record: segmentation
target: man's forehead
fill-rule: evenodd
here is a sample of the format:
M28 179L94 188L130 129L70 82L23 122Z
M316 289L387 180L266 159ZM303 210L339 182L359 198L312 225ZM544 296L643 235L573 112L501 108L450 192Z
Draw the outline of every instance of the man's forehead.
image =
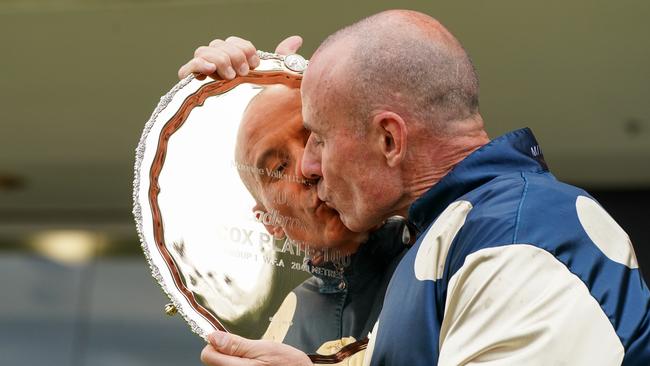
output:
M340 94L346 87L351 67L349 59L340 56L348 52L354 47L354 40L348 37L336 41L319 50L310 61L310 65L305 72L302 83L301 92L303 100L303 115L305 119L305 127L313 131L327 127L325 115L336 112L340 106Z
M244 113L239 127L236 150L241 159L251 163L256 152L257 148L256 146L261 139L276 129L280 128L295 115L300 116L300 99L299 90L286 87L280 85L268 87L263 90L251 100Z
M303 120L303 124L306 129L310 131L320 133L325 132L329 125L327 116L336 112L337 106L337 96L336 98L337 81L331 78L319 77L311 84L307 84L303 92L303 104L302 108Z
M324 118L323 110L318 108L318 106L311 106L307 104L303 104L303 126L307 131L322 134L327 128L326 118Z
M300 105L300 90L297 88L292 88L281 84L264 87L251 101L247 107L246 111L253 113L260 113L264 114L267 111L280 108L294 107Z
M329 91L336 86L338 80L345 76L343 72L346 66L346 61L342 60L340 56L336 56L338 47L334 46L330 46L320 51L310 60L310 64L304 74L301 87L301 91L303 99L318 96Z
M272 85L264 89L253 98L245 110L240 126L248 132L253 132L259 129L260 125L267 125L271 122L276 122L281 123L285 118L294 114L298 114L301 107L300 90L296 88L291 88L281 85Z
M306 130L310 131L314 131L315 127L314 122L317 118L317 114L314 108L308 101L308 100L303 98L303 105L302 109L303 121L303 126Z
M331 130L332 125L332 121L339 119L342 106L340 99L333 88L321 88L312 94L303 98L303 107L302 111L304 128L311 132L322 134Z

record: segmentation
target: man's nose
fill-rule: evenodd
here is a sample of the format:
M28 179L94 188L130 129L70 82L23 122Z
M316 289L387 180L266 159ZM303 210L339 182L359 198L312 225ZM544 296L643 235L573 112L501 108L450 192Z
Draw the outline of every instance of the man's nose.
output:
M310 137L305 147L301 163L301 168L303 176L307 178L313 180L318 179L322 177L321 164L319 152L315 151L311 137Z

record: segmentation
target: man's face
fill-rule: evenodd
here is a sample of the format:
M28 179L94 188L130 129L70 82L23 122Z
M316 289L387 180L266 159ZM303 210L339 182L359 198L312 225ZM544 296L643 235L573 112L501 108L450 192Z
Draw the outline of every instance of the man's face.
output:
M358 232L368 231L381 222L382 218L377 206L382 204L383 200L381 186L381 163L379 158L368 145L372 142L363 136L356 135L356 131L346 127L350 124L346 120L346 114L333 111L327 114L323 113L310 113L311 109L310 104L304 103L305 109L306 126L311 132L306 146L302 164L303 174L314 179L318 179L317 185L318 197L339 213L341 219L346 226L353 231Z
M336 211L326 206L317 196L316 187L303 177L300 165L309 133L304 128L302 123L300 94L299 90L281 86L273 86L264 90L250 104L242 121L237 144L237 154L239 162L255 167L259 173L248 178L255 181L249 183L249 187L255 187L260 202L273 218L275 224L282 227L287 236L294 240L303 241L312 248L335 247L360 242L360 235L351 232L342 223Z
M302 163L302 171L305 176L312 179L318 179L318 197L338 212L344 224L353 231L358 232L368 231L380 224L389 214L391 206L398 194L395 189L395 171L388 169L381 151L383 139L380 131L372 127L359 131L360 126L365 129L369 121L353 121L349 110L342 107L340 96L346 88L344 83L335 76L342 73L342 64L336 60L336 51L333 58L326 54L319 56L317 65L312 63L303 78L302 89L304 127L311 132L305 151Z

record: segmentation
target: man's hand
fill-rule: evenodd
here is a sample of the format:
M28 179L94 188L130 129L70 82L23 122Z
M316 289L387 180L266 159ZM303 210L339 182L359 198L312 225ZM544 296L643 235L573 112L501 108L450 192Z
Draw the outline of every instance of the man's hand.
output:
M306 354L290 346L284 344L260 340L249 340L226 332L216 331L208 336L209 343L203 350L201 354L201 361L208 366L311 366L313 365Z
M238 75L243 76L248 74L249 70L259 66L260 60L256 53L256 48L250 41L237 37L231 36L225 40L217 39L213 40L208 46L202 46L196 49L193 58L179 69L178 75L181 80L194 72L199 79L203 79L207 76L213 75L229 81ZM299 36L290 36L281 42L276 48L275 52L279 54L293 54L299 49L302 44L302 38Z

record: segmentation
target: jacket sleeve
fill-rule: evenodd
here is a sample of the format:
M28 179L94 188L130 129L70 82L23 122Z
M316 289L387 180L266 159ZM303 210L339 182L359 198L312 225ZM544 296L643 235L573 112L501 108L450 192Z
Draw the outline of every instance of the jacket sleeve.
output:
M452 277L448 283L444 316L439 339L440 352L438 366L467 365L620 365L624 356L624 349L610 321L584 283L550 253L533 245L515 244L482 249L467 256L462 266Z

